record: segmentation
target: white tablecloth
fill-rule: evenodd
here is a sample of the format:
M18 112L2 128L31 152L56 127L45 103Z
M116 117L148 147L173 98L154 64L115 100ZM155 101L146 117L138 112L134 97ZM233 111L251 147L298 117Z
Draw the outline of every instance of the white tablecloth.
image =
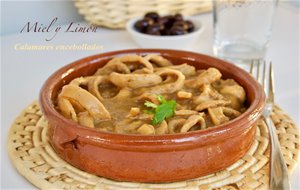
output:
M2 102L1 109L1 183L1 187L5 189L11 188L16 189L31 189L35 187L25 180L26 179L19 175L11 163L8 157L6 148L7 136L10 125L19 113L23 109L34 100L38 98L39 91L43 83L49 75L59 68L73 61L83 57L98 53L116 50L132 48L139 48L124 30L111 30L99 28L99 32L93 34L65 33L58 33L52 41L46 42L44 39L50 36L48 33L20 34L11 35L2 37L1 51L2 55L1 62L1 98ZM267 60L272 60L274 65L276 84L276 101L293 119L299 127L299 71L299 46L300 42L299 33L299 8L293 7L285 4L279 6L275 20L272 37L267 55ZM31 45L51 45L96 44L104 47L102 51L92 51L88 50L84 51L69 50L63 51L47 50L49 51L25 51L15 50L15 44L26 44ZM189 50L212 55L212 17L211 13L196 16L205 24L205 29L199 40ZM291 177L291 182L293 189L300 189L300 168L299 164L296 170Z

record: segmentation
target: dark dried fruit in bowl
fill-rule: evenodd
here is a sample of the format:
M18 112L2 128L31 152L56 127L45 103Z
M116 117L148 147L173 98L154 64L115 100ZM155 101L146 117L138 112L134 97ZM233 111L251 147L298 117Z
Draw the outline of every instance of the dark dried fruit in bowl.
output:
M160 31L151 31L149 32L146 33L150 35L160 36L161 36L161 35Z
M135 29L136 29L141 32L143 32L147 29L148 25L149 25L147 21L143 20L138 20L134 25Z
M149 25L149 26L155 23L155 21L151 18L144 18L143 20L147 21Z
M148 18L143 18L145 19L139 20L134 24L134 27L139 31L144 33L145 31L146 33L147 28L154 23L152 19Z
M162 36L171 35L181 35L192 32L195 28L193 23L190 21L185 21L182 15L183 14L178 13L174 15L169 15L161 17L160 17L158 13L154 12L150 12L146 14L142 20L138 20L134 25L135 29L140 32L152 35L164 35Z
M183 35L187 33L187 31L185 31L182 27L178 26L175 26L171 28L170 31L170 35Z
M177 14L174 15L174 20L177 21L183 21L184 20L182 14L177 13Z
M166 36L166 35L170 35L170 29L166 28L165 27L162 31L161 29L161 35Z
M192 22L193 21L188 20L184 22L188 25L188 27L187 31L190 32L194 31L195 26L194 25Z
M168 18L166 17L160 17L157 21L157 23L163 24L164 25L168 22Z
M164 23L165 27L170 28L171 28L174 22L175 21L174 16L169 15L167 16L161 17L164 19Z
M164 29L164 25L156 23L148 27L146 32L147 34L156 35L161 35L161 31Z
M144 17L146 18L150 18L155 21L156 21L160 18L159 17L158 13L154 12L148 12L150 13L146 13Z
M182 28L187 31L188 31L189 25L184 21L176 21L173 25L173 27L177 26Z
M159 23L156 23L151 26L159 28L160 32L161 31L165 29L165 26L164 25Z

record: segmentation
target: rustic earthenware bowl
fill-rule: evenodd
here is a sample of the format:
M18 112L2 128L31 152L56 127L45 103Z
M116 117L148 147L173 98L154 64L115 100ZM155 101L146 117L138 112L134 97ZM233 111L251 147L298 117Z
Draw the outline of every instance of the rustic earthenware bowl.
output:
M42 88L40 94L40 104L43 112L49 123L50 129L49 135L52 146L61 158L76 167L93 174L117 180L143 182L168 182L184 180L203 176L223 169L234 163L244 155L252 144L256 128L254 124L261 114L264 106L265 95L262 88L248 73L229 63L213 57L190 52L170 50L146 49L134 49L132 50L118 51L105 53L92 56L79 60L60 69L50 76ZM58 94L63 85L67 84L73 79L80 76L92 75L98 68L103 66L108 60L115 56L119 56L125 54L146 54L149 53L157 53L172 61L174 64L187 63L194 66L198 69L211 67L215 67L219 69L223 75L223 78L233 78L245 88L247 96L247 101L248 107L247 111L235 119L220 126L198 131L181 134L146 136L140 135L128 135L100 132L96 130L81 126L74 122L63 117L55 108L55 102Z

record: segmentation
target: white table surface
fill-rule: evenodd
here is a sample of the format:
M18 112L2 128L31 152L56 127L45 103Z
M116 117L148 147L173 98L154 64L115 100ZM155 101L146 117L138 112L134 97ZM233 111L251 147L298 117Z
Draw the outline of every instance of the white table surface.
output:
M124 30L111 30L99 28L99 32L92 34L80 34L60 33L50 42L43 41L45 37L49 37L49 34L18 34L6 36L1 36L1 99L2 103L1 110L1 189L36 189L18 173L9 160L6 147L7 136L10 125L19 113L23 109L34 100L38 98L39 91L43 83L49 75L59 68L71 62L83 57L98 53L116 50L134 48L139 48ZM267 55L267 59L273 61L275 71L276 95L276 101L293 119L299 127L299 123L299 65L299 46L300 42L299 33L299 16L300 18L299 8L280 4L276 16L271 41ZM51 44L57 45L88 44L96 44L104 47L102 51L78 51L74 50L66 51L18 51L13 48L17 43L28 44L46 45ZM212 55L212 17L211 13L196 16L205 24L205 29L199 40L189 50ZM292 189L300 189L300 168L298 163L297 169L291 177Z

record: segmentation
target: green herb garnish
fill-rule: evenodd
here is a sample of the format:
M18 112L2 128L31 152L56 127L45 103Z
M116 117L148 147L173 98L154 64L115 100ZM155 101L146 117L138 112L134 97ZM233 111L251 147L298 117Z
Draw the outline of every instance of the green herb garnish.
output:
M144 105L149 108L153 108L149 110L144 110L145 113L149 114L153 114L154 116L152 120L152 124L155 125L159 124L160 123L164 120L173 116L175 112L176 106L176 102L175 100L171 100L167 101L162 95L158 95L157 98L160 103L159 105L153 103L148 101L145 101Z

